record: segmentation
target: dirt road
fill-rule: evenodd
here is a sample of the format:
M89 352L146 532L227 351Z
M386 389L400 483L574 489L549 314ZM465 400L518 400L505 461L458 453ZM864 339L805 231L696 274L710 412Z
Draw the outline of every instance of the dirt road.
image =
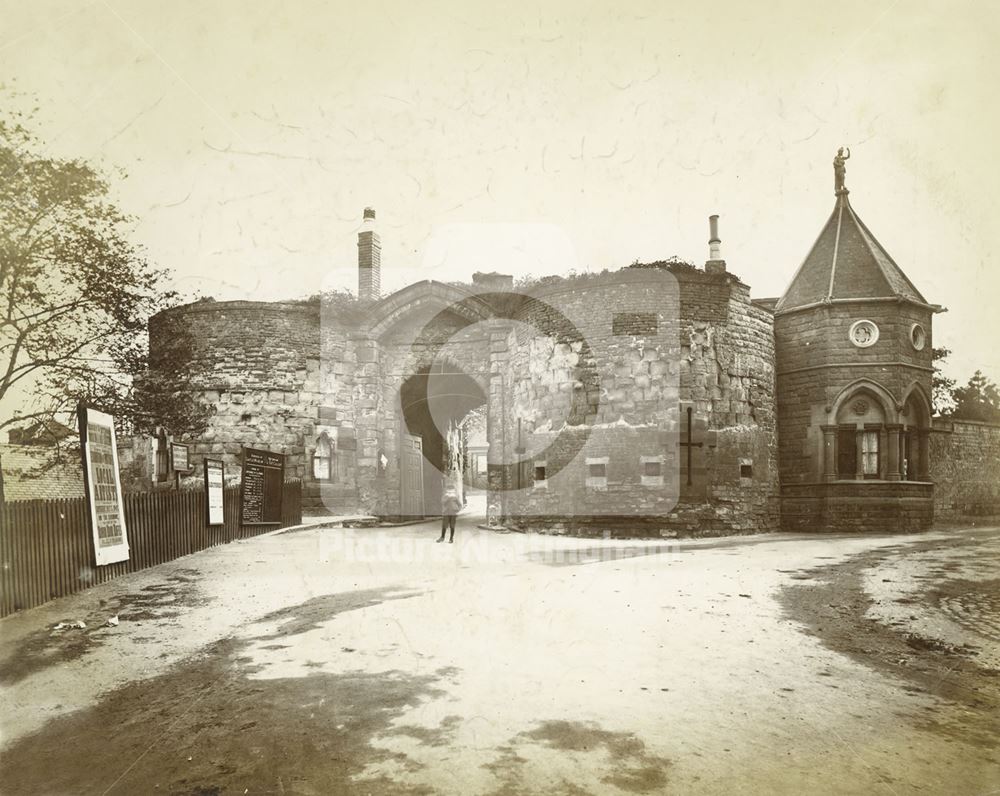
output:
M1000 596L1000 531L989 529L899 537L746 537L675 543L581 540L479 531L465 518L452 545L436 545L433 524L385 530L312 530L252 540L210 550L1 621L2 793L338 794L707 793L987 793L1000 788ZM83 619L87 629L51 631L60 620Z

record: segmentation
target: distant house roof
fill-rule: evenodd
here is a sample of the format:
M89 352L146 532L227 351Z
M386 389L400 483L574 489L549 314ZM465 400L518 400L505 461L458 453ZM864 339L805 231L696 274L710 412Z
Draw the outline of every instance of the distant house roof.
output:
M77 434L73 429L53 419L40 419L30 424L17 428L11 429L8 433L8 442L13 445L36 445L51 446Z
M882 298L900 298L927 304L924 298L858 216L849 202L847 191L843 190L837 197L833 212L806 258L794 276L788 288L774 307L777 312L837 299Z
M0 467L2 471L4 500L9 501L84 497L82 467L71 455L63 463L51 464L52 449L40 446L0 444Z

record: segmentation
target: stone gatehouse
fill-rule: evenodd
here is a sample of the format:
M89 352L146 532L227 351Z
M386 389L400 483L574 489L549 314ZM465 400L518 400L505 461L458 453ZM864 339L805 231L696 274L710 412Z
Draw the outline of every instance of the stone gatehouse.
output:
M202 301L164 311L150 321L151 361L181 331L195 348L189 365L201 399L216 410L206 433L191 443L198 468L203 456L221 457L236 476L243 445L285 452L291 475L303 478L310 509L340 513L362 511L389 517L437 514L443 482L475 483L467 431L468 419L484 417L489 523L588 532L701 533L823 528L914 529L929 526L934 512L934 472L930 397L932 317L940 308L926 301L859 218L839 182L833 213L781 299L757 299L721 258L716 216L710 219L710 256L703 269L675 261L631 265L616 271L542 279L516 288L508 275L475 273L468 283L419 282L381 297L381 243L369 208L358 241L359 297L329 296L294 302Z

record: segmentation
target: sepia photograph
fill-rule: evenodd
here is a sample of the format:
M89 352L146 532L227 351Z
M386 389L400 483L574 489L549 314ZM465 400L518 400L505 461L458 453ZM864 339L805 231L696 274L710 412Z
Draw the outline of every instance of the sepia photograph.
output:
M1000 346L999 5L989 0L847 0L831 7L802 1L462 3L222 0L0 0L0 795L9 796L247 795L633 796L637 794L1000 794Z

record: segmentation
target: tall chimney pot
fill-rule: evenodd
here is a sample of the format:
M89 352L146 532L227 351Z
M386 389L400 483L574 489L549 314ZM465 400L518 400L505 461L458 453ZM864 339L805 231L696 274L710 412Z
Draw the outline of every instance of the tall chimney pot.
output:
M375 216L375 210L370 207L365 207L363 213L363 229L358 235L358 298L363 301L374 301L380 298L380 260L381 248L380 237L374 228Z
M705 269L707 273L726 273L726 264L721 253L721 241L718 230L718 221L719 217L717 214L709 215L710 237L708 243L710 248L709 258L705 265Z

